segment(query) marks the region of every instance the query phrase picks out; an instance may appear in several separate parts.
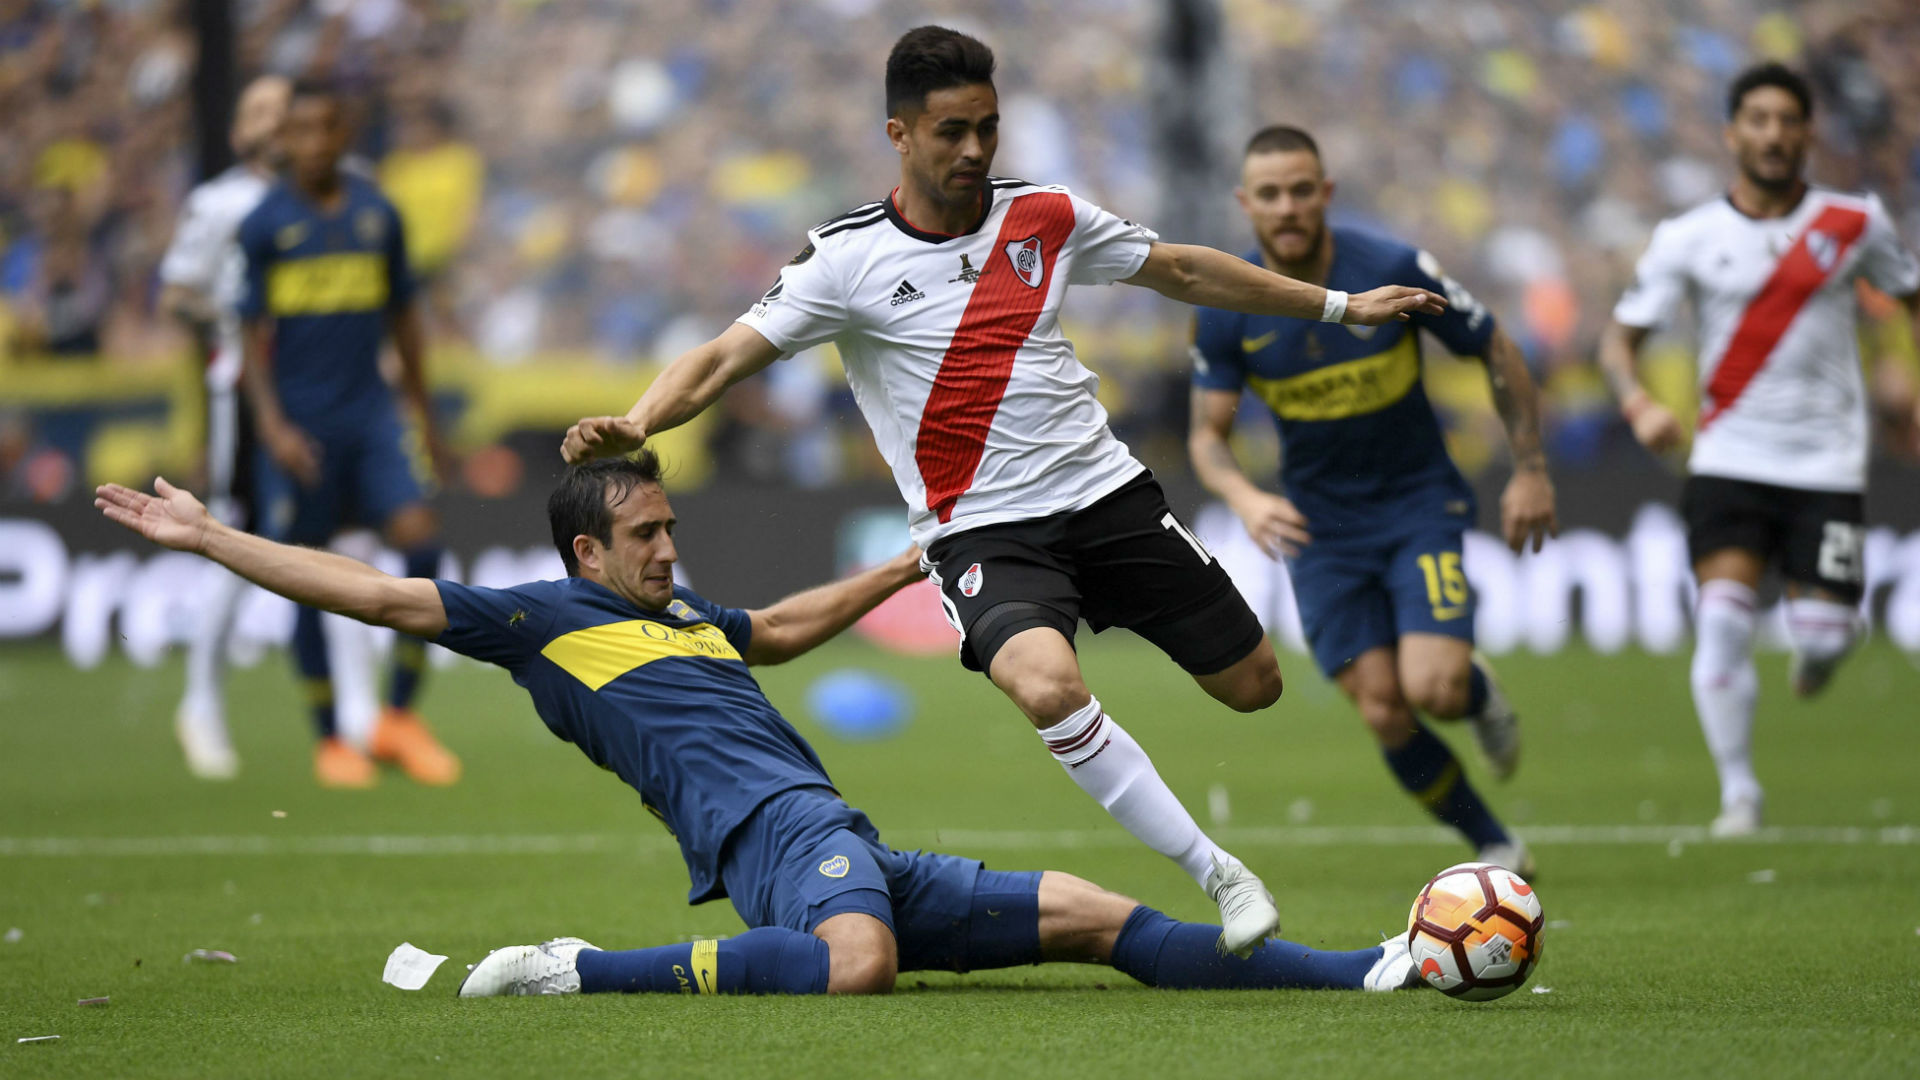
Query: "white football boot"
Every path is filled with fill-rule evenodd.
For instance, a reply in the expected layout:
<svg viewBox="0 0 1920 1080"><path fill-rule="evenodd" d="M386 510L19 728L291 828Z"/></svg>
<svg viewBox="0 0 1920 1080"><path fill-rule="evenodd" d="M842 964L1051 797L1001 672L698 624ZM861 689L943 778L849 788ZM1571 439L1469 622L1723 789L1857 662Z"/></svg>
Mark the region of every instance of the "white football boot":
<svg viewBox="0 0 1920 1080"><path fill-rule="evenodd" d="M1521 746L1518 716L1503 692L1486 657L1477 650L1472 653L1472 663L1481 669L1487 680L1488 695L1481 712L1471 719L1475 737L1496 779L1504 781L1510 778L1517 768Z"/></svg>
<svg viewBox="0 0 1920 1080"><path fill-rule="evenodd" d="M1407 935L1403 933L1382 941L1383 954L1364 976L1362 989L1371 992L1388 992L1419 987L1425 982L1412 961Z"/></svg>
<svg viewBox="0 0 1920 1080"><path fill-rule="evenodd" d="M1478 850L1477 861L1493 864L1508 870L1525 880L1532 881L1536 871L1535 861L1528 846L1516 836L1510 836L1510 843L1488 845Z"/></svg>
<svg viewBox="0 0 1920 1080"><path fill-rule="evenodd" d="M1725 807L1709 826L1709 836L1714 839L1735 839L1755 835L1762 828L1763 800L1760 795L1737 799Z"/></svg>
<svg viewBox="0 0 1920 1080"><path fill-rule="evenodd" d="M1279 931L1279 917L1273 898L1261 881L1242 864L1223 865L1215 856L1204 888L1220 907L1222 931L1218 944L1220 952L1246 958L1267 939Z"/></svg>
<svg viewBox="0 0 1920 1080"><path fill-rule="evenodd" d="M581 985L576 962L580 950L597 948L577 937L560 937L538 945L511 946L491 952L472 968L457 990L460 997L523 996L579 993Z"/></svg>
<svg viewBox="0 0 1920 1080"><path fill-rule="evenodd" d="M198 702L186 700L176 709L174 729L190 773L198 779L220 781L233 779L239 770L239 761L229 739L224 722L218 710Z"/></svg>

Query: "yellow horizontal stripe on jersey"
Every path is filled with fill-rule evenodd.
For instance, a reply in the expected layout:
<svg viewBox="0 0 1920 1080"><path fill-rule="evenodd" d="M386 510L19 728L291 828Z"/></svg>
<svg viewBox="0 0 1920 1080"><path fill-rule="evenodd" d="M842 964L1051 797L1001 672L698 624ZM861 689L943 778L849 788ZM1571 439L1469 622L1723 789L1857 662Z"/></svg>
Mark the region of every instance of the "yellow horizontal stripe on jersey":
<svg viewBox="0 0 1920 1080"><path fill-rule="evenodd" d="M680 656L733 660L742 659L719 629L708 622L677 629L651 620L631 620L577 630L554 639L542 649L542 655L595 691L627 672L664 658Z"/></svg>
<svg viewBox="0 0 1920 1080"><path fill-rule="evenodd" d="M349 252L280 260L270 268L267 284L268 314L278 317L320 315L381 310L388 304L389 286L385 256L375 252Z"/></svg>
<svg viewBox="0 0 1920 1080"><path fill-rule="evenodd" d="M1414 333L1408 333L1395 346L1378 354L1279 379L1248 376L1248 388L1284 420L1323 421L1340 419L1377 412L1401 400L1419 380L1419 357Z"/></svg>

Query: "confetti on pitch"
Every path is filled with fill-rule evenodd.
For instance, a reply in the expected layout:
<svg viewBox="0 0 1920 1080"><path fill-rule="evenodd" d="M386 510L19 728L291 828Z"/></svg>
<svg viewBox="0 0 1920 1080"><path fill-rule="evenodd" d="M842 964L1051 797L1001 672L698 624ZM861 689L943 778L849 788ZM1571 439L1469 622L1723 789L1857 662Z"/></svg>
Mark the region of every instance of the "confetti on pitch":
<svg viewBox="0 0 1920 1080"><path fill-rule="evenodd" d="M1776 872L1772 869L1763 869L1747 874L1747 881L1752 884L1768 884L1776 882Z"/></svg>
<svg viewBox="0 0 1920 1080"><path fill-rule="evenodd" d="M1534 994L1549 994L1554 992L1553 987L1537 986L1532 988L1531 992Z"/></svg>
<svg viewBox="0 0 1920 1080"><path fill-rule="evenodd" d="M0 935L0 940L7 944L13 944L17 943L23 939L24 933L22 929L18 927L13 927L5 931L4 935Z"/></svg>
<svg viewBox="0 0 1920 1080"><path fill-rule="evenodd" d="M287 811L276 809L271 812L273 817L277 819L283 819L287 817Z"/></svg>
<svg viewBox="0 0 1920 1080"><path fill-rule="evenodd" d="M183 963L191 963L196 961L207 962L226 963L230 964L237 963L237 958L234 954L221 950L214 950L199 948L191 951L183 956Z"/></svg>
<svg viewBox="0 0 1920 1080"><path fill-rule="evenodd" d="M1545 925L1551 929L1562 929L1569 928L1572 924L1570 920L1560 919L1550 921Z"/></svg>
<svg viewBox="0 0 1920 1080"><path fill-rule="evenodd" d="M16 1040L17 1044L40 1043L52 1042L60 1040L61 1036L57 1035L45 1035L47 1036L25 1037L21 1037Z"/></svg>
<svg viewBox="0 0 1920 1080"><path fill-rule="evenodd" d="M381 980L402 990L415 991L422 989L441 965L447 960L446 956L429 953L403 942L388 958Z"/></svg>
<svg viewBox="0 0 1920 1080"><path fill-rule="evenodd" d="M81 1006L104 1006L110 1003L110 996L100 996L94 997L78 999L77 1004Z"/></svg>

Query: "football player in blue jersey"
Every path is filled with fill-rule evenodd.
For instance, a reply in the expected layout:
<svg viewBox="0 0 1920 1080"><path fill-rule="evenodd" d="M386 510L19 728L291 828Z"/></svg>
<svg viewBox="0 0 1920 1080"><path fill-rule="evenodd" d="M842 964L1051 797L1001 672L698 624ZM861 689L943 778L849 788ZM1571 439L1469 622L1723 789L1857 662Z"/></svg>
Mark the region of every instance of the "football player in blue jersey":
<svg viewBox="0 0 1920 1080"><path fill-rule="evenodd" d="M284 129L289 173L243 221L238 234L247 268L242 302L244 379L261 450L255 509L265 533L293 542L320 545L351 523L377 528L403 556L409 575L432 575L441 558L438 519L425 498L446 455L437 435L423 380L424 342L399 215L371 182L340 169L349 135L340 100L324 88L302 84L293 92ZM373 758L397 762L416 782L450 785L459 775L459 761L434 738L412 706L424 665L424 642L403 636L396 642L389 695L367 747ZM376 780L374 761L338 737L318 611L303 607L295 624L294 655L311 699L317 732L316 777L326 787L366 787ZM399 357L402 389L416 426L409 425L379 368L382 343L391 334Z"/></svg>
<svg viewBox="0 0 1920 1080"><path fill-rule="evenodd" d="M1447 310L1377 327L1346 326L1201 308L1194 326L1190 457L1201 482L1235 511L1253 540L1272 557L1286 556L1305 632L1319 668L1354 701L1403 788L1477 847L1481 858L1529 876L1532 861L1524 845L1498 822L1466 779L1450 750L1419 719L1470 719L1496 777L1511 776L1519 757L1518 719L1473 645L1474 598L1462 568L1463 533L1474 522L1474 495L1448 456L1438 421L1422 387L1419 330L1429 331L1456 355L1484 360L1496 407L1508 433L1515 469L1500 504L1502 533L1515 552L1557 531L1554 494L1541 444L1537 395L1520 350L1485 309L1424 252L1371 231L1326 225L1326 210L1335 190L1310 134L1278 125L1258 132L1247 145L1238 197L1259 242L1247 258L1288 277L1355 292L1392 280L1445 291ZM1261 489L1244 474L1228 443L1243 393L1255 397L1272 412L1282 436L1281 495Z"/></svg>
<svg viewBox="0 0 1920 1080"><path fill-rule="evenodd" d="M551 531L569 577L498 590L386 574L335 554L274 543L221 525L190 495L158 479L155 497L111 484L97 490L104 515L169 548L202 554L263 587L301 602L423 638L508 670L552 732L628 783L676 837L691 878L690 903L729 897L749 931L726 939L604 952L575 937L497 950L478 962L459 988L463 997L591 992L737 993L886 993L902 970L968 971L1054 961L1108 964L1150 985L1173 988L1323 988L1393 990L1420 985L1403 937L1352 951L1326 951L1275 941L1244 959L1220 952L1218 926L1184 923L1067 874L987 871L978 860L889 848L865 815L844 801L813 749L768 701L748 667L785 662L830 639L920 574L918 548L856 575L751 611L725 608L673 584L675 519L652 451L571 468L548 502Z"/></svg>

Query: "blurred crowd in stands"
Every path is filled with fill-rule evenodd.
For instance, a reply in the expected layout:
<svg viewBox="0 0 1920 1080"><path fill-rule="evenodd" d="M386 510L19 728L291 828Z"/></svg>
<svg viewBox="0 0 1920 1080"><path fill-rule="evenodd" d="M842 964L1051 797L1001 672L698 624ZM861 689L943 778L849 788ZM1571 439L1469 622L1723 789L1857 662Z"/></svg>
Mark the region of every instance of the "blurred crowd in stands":
<svg viewBox="0 0 1920 1080"><path fill-rule="evenodd" d="M887 192L897 169L882 130L881 66L894 36L934 20L976 33L998 50L1005 129L997 172L1070 186L1121 214L1151 223L1176 198L1230 206L1231 191L1170 191L1155 155L1152 52L1166 20L1159 0L891 3L880 0L235 0L240 77L266 72L329 80L348 92L363 154L405 216L416 268L428 283L435 345L505 366L561 355L623 366L665 358L720 329L764 290L812 223ZM1226 146L1264 122L1301 123L1319 136L1345 218L1390 229L1426 246L1507 323L1548 388L1554 457L1575 467L1620 433L1591 364L1592 342L1654 222L1719 191L1729 171L1720 136L1728 78L1757 57L1783 58L1812 72L1819 90L1817 180L1881 193L1912 240L1920 240L1920 11L1911 0L1475 0L1437 5L1400 0L1223 0L1226 49L1219 66L1241 95L1222 113ZM182 363L186 341L155 307L155 268L195 174L189 86L198 47L187 0L0 0L0 357L108 356L121 365ZM732 399L714 438L723 455L754 474L817 485L875 467L829 351L778 366ZM1069 324L1124 437L1175 456L1185 423L1185 312L1140 289L1088 290L1068 304ZM1436 364L1435 389L1468 470L1498 460L1500 442L1477 368ZM1228 232L1187 238L1243 247L1244 232Z"/></svg>

